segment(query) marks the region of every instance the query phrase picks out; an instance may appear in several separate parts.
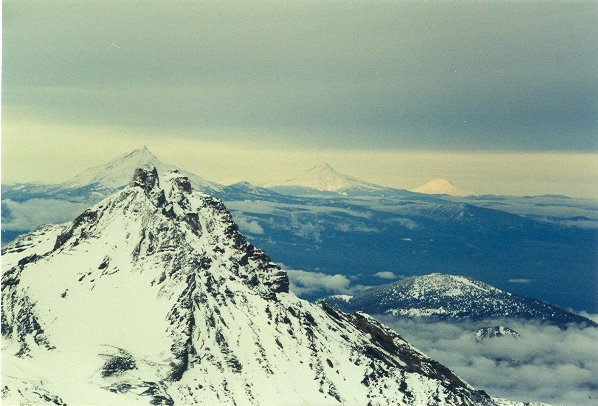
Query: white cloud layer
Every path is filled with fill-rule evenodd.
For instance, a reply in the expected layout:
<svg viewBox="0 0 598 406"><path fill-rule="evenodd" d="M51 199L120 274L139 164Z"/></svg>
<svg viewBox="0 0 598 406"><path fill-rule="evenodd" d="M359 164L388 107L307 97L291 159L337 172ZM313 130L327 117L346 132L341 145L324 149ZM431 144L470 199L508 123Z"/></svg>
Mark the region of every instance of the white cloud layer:
<svg viewBox="0 0 598 406"><path fill-rule="evenodd" d="M507 325L521 334L520 339L500 338L477 344L470 332L483 326L471 324L425 323L410 321L397 321L385 315L378 318L391 326L415 346L454 371L462 378L479 389L483 389L491 395L523 401L542 401L556 406L595 405L598 394L598 329L594 328L561 330L557 327L517 322L511 322ZM490 323L484 326L498 325Z"/></svg>

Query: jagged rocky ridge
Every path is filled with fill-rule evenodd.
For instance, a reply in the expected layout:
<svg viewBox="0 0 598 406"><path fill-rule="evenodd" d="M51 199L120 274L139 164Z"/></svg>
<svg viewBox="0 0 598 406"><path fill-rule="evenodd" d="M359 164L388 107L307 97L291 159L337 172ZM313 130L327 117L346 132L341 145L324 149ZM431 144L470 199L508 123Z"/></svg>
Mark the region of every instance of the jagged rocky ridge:
<svg viewBox="0 0 598 406"><path fill-rule="evenodd" d="M585 317L564 310L558 307L541 301L512 294L475 279L462 276L435 273L428 275L407 278L390 284L382 285L359 292L352 296L340 295L332 296L319 300L349 312L361 311L371 314L387 314L402 318L414 318L424 321L477 321L507 319L530 320L559 326L564 329L570 324L598 327L596 323Z"/></svg>
<svg viewBox="0 0 598 406"><path fill-rule="evenodd" d="M481 342L493 339L506 337L504 338L518 339L521 335L516 331L508 327L504 326L495 326L493 327L485 327L477 329L471 333L472 334L476 342Z"/></svg>
<svg viewBox="0 0 598 406"><path fill-rule="evenodd" d="M242 237L223 204L211 196L193 192L188 179L174 171L160 180L156 170L137 169L131 185L84 212L71 223L42 227L6 245L2 255L2 396L5 403L102 404L251 404L492 405L523 404L494 399L466 384L445 367L420 353L394 332L363 313L348 315L324 304L310 304L288 292L288 276L261 251Z"/></svg>

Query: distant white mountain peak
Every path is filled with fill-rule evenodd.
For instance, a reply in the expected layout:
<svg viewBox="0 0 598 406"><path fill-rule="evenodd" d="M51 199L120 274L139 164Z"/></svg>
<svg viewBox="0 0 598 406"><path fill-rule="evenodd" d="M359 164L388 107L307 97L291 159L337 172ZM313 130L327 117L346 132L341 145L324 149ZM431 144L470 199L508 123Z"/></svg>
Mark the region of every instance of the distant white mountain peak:
<svg viewBox="0 0 598 406"><path fill-rule="evenodd" d="M437 178L432 180L427 183L412 190L414 192L426 194L432 194L456 196L467 196L474 195L476 194L466 191L462 190L458 188L449 181L445 179L441 178Z"/></svg>
<svg viewBox="0 0 598 406"><path fill-rule="evenodd" d="M280 187L301 187L315 189L319 191L337 192L341 192L345 190L355 189L378 190L384 189L382 187L338 172L327 163L320 163L297 175L296 177L288 179L281 183L270 185Z"/></svg>
<svg viewBox="0 0 598 406"><path fill-rule="evenodd" d="M92 167L77 175L70 180L58 185L59 188L65 190L71 189L92 187L99 190L117 190L127 185L130 180L130 175L137 168L150 169L155 167L160 175L172 170L177 170L183 175L188 177L195 187L210 192L221 189L221 186L188 172L181 168L160 161L145 145L128 153L122 155L104 164Z"/></svg>

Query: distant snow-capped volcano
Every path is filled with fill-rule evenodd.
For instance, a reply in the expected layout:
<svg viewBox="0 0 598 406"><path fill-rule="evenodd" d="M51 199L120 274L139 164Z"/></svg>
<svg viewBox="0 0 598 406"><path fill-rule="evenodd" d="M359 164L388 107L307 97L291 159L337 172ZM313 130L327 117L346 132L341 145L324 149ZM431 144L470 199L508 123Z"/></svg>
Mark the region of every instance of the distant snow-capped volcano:
<svg viewBox="0 0 598 406"><path fill-rule="evenodd" d="M411 191L419 193L428 194L436 194L440 195L444 194L452 196L465 196L476 195L470 192L459 189L446 179L438 178L434 179L423 185L411 190Z"/></svg>
<svg viewBox="0 0 598 406"><path fill-rule="evenodd" d="M270 184L269 187L301 187L315 189L319 191L340 192L352 189L382 190L383 187L340 173L335 170L327 163L321 163L301 173L295 177L276 184Z"/></svg>
<svg viewBox="0 0 598 406"><path fill-rule="evenodd" d="M57 185L57 189L62 190L70 190L74 189L92 187L96 189L100 189L112 191L126 186L130 180L130 175L137 168L149 169L156 168L158 173L162 174L172 170L177 170L183 175L188 177L192 184L197 188L209 192L213 192L222 188L220 185L206 180L198 176L173 165L161 162L145 145L110 161L108 163L89 168L68 181Z"/></svg>

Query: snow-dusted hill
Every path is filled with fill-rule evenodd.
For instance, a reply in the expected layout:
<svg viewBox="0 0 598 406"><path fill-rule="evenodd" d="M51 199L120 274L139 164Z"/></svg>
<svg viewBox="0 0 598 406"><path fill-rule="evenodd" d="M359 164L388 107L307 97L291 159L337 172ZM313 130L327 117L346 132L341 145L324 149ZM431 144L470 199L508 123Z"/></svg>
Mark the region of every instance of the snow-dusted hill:
<svg viewBox="0 0 598 406"><path fill-rule="evenodd" d="M345 193L352 190L369 191L379 191L384 189L384 187L367 182L338 172L326 163L321 163L299 174L295 177L284 181L278 184L271 184L267 186L275 190L281 191L290 190L293 188L303 188L312 189L323 192L328 192Z"/></svg>
<svg viewBox="0 0 598 406"><path fill-rule="evenodd" d="M407 278L397 282L368 289L351 296L332 296L322 299L323 302L336 306L345 311L362 311L372 314L389 314L398 317L417 318L422 320L473 321L504 319L532 320L564 327L571 323L598 327L598 325L589 319L540 301L515 295L474 279L462 276L436 274Z"/></svg>
<svg viewBox="0 0 598 406"><path fill-rule="evenodd" d="M2 396L5 404L147 404L266 405L270 404L475 405L522 404L493 399L469 386L446 368L420 353L394 332L363 314L346 315L328 306L311 304L288 292L288 276L261 251L245 240L221 201L193 191L189 179L174 171L159 178L156 170L138 169L130 186L98 203L67 224L43 227L5 246L2 257Z"/></svg>

